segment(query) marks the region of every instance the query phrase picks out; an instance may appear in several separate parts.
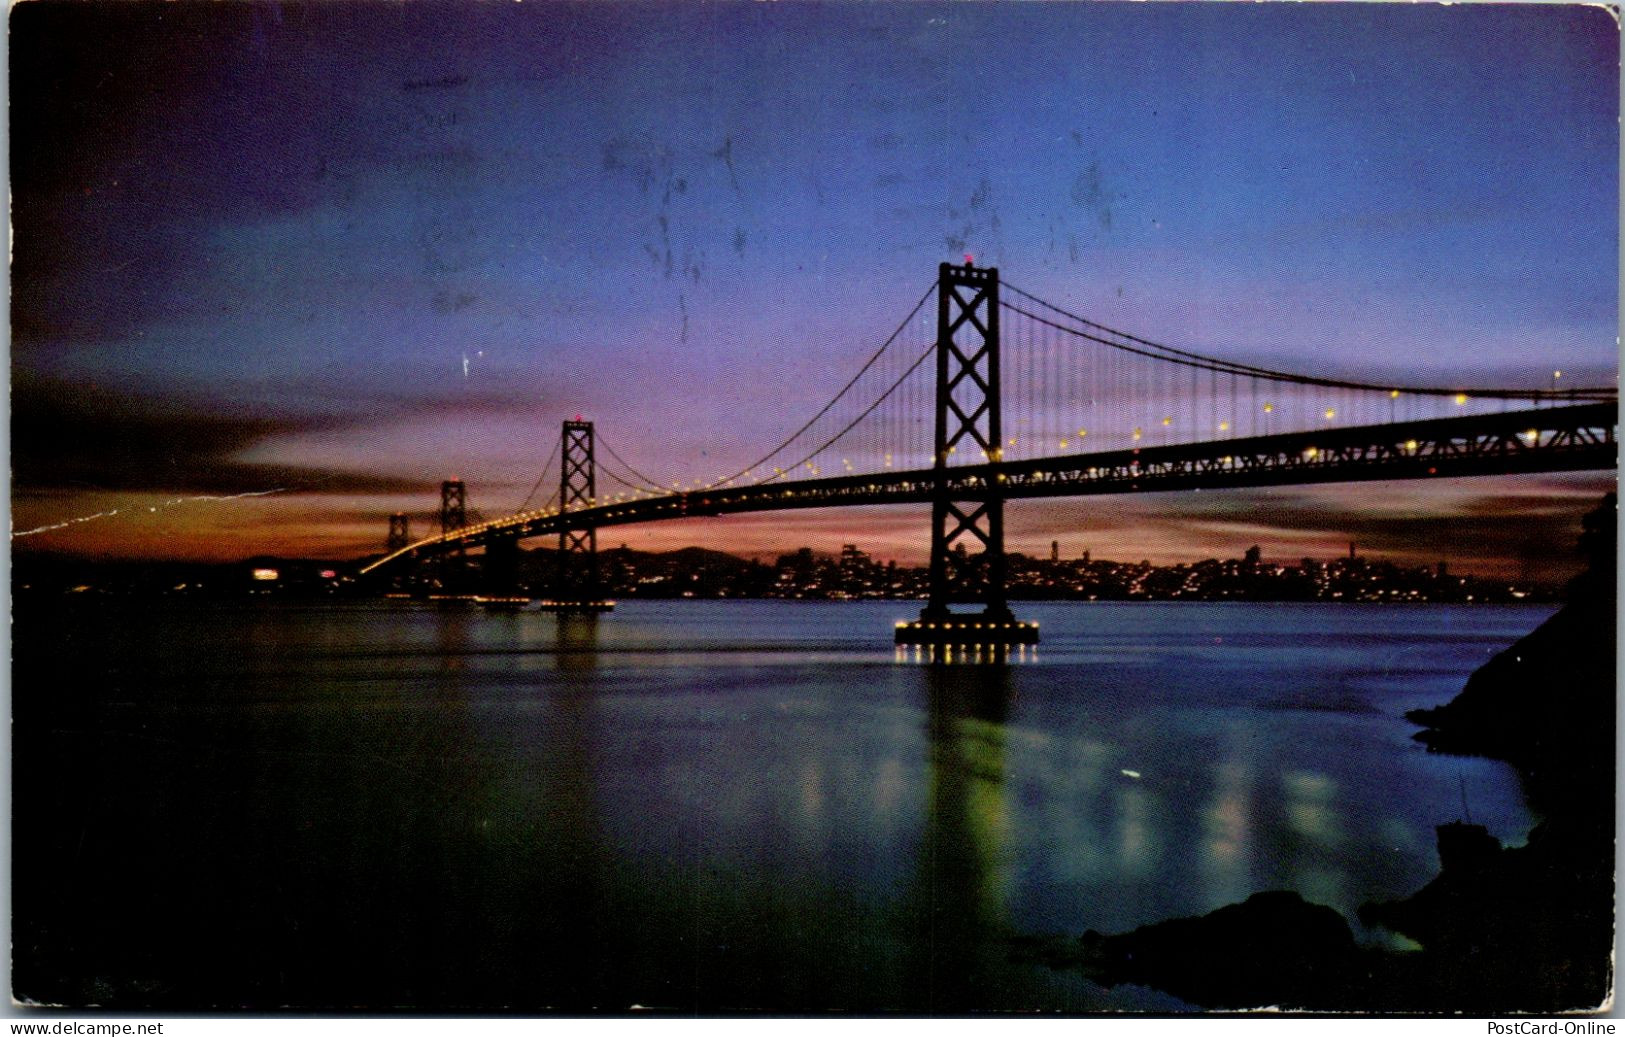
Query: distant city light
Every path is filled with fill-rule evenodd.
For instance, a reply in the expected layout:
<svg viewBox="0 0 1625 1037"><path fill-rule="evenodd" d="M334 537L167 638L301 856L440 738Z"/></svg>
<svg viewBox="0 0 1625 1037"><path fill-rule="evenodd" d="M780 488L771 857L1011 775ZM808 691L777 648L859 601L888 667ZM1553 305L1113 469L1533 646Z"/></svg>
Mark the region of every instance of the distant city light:
<svg viewBox="0 0 1625 1037"><path fill-rule="evenodd" d="M260 581L274 581L278 580L280 575L278 570L273 568L254 568L251 574L253 580Z"/></svg>

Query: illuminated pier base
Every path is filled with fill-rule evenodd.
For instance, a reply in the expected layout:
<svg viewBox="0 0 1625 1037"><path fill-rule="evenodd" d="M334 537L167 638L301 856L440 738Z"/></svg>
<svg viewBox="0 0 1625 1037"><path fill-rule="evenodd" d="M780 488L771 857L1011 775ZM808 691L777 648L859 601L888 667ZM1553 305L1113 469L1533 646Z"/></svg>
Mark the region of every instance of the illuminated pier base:
<svg viewBox="0 0 1625 1037"><path fill-rule="evenodd" d="M933 664L1017 664L1037 662L1039 649L1036 644L943 644L913 645L897 644L894 650L896 663Z"/></svg>
<svg viewBox="0 0 1625 1037"><path fill-rule="evenodd" d="M542 600L537 603L538 611L565 614L596 614L613 611L616 602L608 600L578 601Z"/></svg>
<svg viewBox="0 0 1625 1037"><path fill-rule="evenodd" d="M894 642L899 645L944 646L958 647L1032 645L1039 644L1039 628L1037 622L1026 622L1009 619L991 619L985 616L964 616L949 615L896 623Z"/></svg>
<svg viewBox="0 0 1625 1037"><path fill-rule="evenodd" d="M478 595L472 600L487 611L496 612L510 612L527 611L532 603L532 599L524 595Z"/></svg>

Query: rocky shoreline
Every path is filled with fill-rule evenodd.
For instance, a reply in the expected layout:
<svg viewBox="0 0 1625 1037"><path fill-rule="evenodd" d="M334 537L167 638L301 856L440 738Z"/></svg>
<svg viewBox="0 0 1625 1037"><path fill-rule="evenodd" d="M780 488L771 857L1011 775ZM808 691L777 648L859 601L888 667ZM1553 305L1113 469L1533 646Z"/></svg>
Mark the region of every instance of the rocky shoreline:
<svg viewBox="0 0 1625 1037"><path fill-rule="evenodd" d="M1408 713L1429 751L1500 758L1516 767L1532 807L1543 817L1522 847L1505 849L1481 827L1458 820L1438 825L1441 873L1408 899L1362 905L1359 920L1410 937L1422 949L1405 952L1360 947L1343 915L1287 891L1266 891L1198 918L1173 919L1112 936L1089 931L1068 947L1051 947L1045 958L1055 967L1077 967L1101 986L1131 983L1154 987L1206 1009L1280 1008L1316 1012L1465 1013L1474 1014L1593 1012L1607 1010L1613 999L1616 496L1611 493L1584 520L1580 542L1590 566L1572 585L1569 603L1545 623L1476 671L1458 696L1443 706Z"/></svg>

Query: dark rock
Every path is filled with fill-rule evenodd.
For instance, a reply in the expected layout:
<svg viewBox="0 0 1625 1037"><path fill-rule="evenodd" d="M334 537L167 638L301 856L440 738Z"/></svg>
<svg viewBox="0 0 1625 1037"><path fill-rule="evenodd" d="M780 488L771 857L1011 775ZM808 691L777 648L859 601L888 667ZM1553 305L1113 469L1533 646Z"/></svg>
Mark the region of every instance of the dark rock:
<svg viewBox="0 0 1625 1037"><path fill-rule="evenodd" d="M1415 736L1432 750L1499 758L1516 767L1532 805L1546 817L1522 847L1502 850L1472 825L1440 825L1441 874L1406 900L1363 905L1360 919L1409 936L1423 946L1435 996L1457 998L1442 1005L1455 1010L1549 1012L1595 1009L1607 1001L1612 989L1616 653L1616 497L1611 493L1584 520L1580 544L1591 560L1588 570L1571 584L1569 605L1476 672L1458 696L1441 707L1409 712L1406 717L1429 728Z"/></svg>
<svg viewBox="0 0 1625 1037"><path fill-rule="evenodd" d="M1596 828L1559 818L1546 821L1532 832L1526 847L1494 850L1481 843L1465 854L1448 852L1441 841L1442 873L1412 896L1400 901L1366 904L1359 910L1361 921L1407 935L1425 948L1419 959L1433 973L1428 1004L1413 1005L1417 1009L1497 1013L1510 1012L1544 1013L1595 1009L1607 1000L1611 987L1613 864L1612 849L1587 833Z"/></svg>
<svg viewBox="0 0 1625 1037"><path fill-rule="evenodd" d="M1590 568L1571 584L1569 603L1542 625L1476 671L1458 696L1440 707L1409 711L1407 718L1427 728L1414 736L1434 751L1491 757L1508 761L1520 769L1533 804L1544 812L1581 810L1595 816L1612 816L1616 674L1615 530L1617 523L1617 501L1612 493L1584 519L1581 545L1590 557Z"/></svg>
<svg viewBox="0 0 1625 1037"><path fill-rule="evenodd" d="M1321 1003L1345 987L1360 956L1347 921L1335 909L1307 903L1294 891L1257 893L1241 904L1228 905L1202 917L1169 920L1113 937L1087 932L1080 942L1083 971L1102 986L1135 983L1156 987L1193 1003L1212 1008L1303 1007Z"/></svg>
<svg viewBox="0 0 1625 1037"><path fill-rule="evenodd" d="M1457 821L1436 826L1437 850L1442 870L1447 873L1455 873L1480 868L1493 861L1500 854L1501 846L1499 840L1489 834L1484 826Z"/></svg>

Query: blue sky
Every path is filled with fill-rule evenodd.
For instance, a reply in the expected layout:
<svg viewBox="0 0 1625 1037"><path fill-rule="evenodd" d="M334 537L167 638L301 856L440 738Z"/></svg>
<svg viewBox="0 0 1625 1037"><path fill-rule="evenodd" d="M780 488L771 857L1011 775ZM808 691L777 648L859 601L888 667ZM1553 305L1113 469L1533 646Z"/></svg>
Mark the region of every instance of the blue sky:
<svg viewBox="0 0 1625 1037"><path fill-rule="evenodd" d="M429 511L439 479L457 473L494 512L524 496L566 416L585 413L645 472L747 462L830 396L916 300L940 263L969 252L1026 289L1112 325L1213 353L1321 374L1540 385L1557 366L1595 383L1615 379L1618 317L1618 27L1603 8L1571 6L1200 4L525 4L480 5L17 6L12 12L14 507L18 530L121 507L122 514L31 538L28 545L84 553L238 556L259 549L343 557L373 548L390 510ZM1603 486L1595 477L1403 487L1386 496L1394 546L1437 541L1481 499L1504 499L1507 529L1561 532ZM1136 557L1215 551L1207 502L1164 496L1091 508ZM728 538L761 549L871 539L906 554L923 518L833 515L729 526ZM1372 495L1320 489L1295 495L1282 543L1328 545L1370 517ZM1077 504L1018 510L1012 536L1039 541L1080 521ZM129 519L148 500L269 490L285 492L232 502L196 501ZM713 536L693 526L631 533L652 546Z"/></svg>

